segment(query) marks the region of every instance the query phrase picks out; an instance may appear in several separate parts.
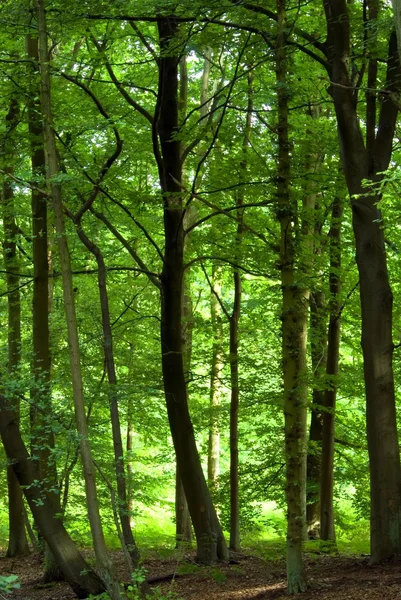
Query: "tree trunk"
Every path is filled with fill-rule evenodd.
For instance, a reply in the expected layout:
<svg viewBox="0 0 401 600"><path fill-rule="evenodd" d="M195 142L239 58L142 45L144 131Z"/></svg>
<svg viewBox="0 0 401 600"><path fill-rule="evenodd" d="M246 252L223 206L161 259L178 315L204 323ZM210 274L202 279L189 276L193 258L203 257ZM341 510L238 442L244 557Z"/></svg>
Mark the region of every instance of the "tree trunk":
<svg viewBox="0 0 401 600"><path fill-rule="evenodd" d="M239 267L235 267L233 272L234 292L234 304L232 313L230 317L230 351L229 358L231 381L230 422L230 550L240 551L240 512L239 489L239 462L238 427L240 392L239 383L238 327L241 311L242 288L241 273ZM248 95L247 112L242 149L242 156L240 167L239 184L245 183L247 169L247 153L250 142L253 108L253 73L248 73ZM236 195L237 217L238 221L235 242L234 259L237 265L241 265L241 258L243 226L243 213L242 206L244 202L244 188L240 186Z"/></svg>
<svg viewBox="0 0 401 600"><path fill-rule="evenodd" d="M32 226L32 249L34 272L32 312L33 318L33 349L32 370L35 384L31 390L31 409L30 414L32 443L36 449L34 454L38 457L38 466L42 481L47 481L49 489L57 489L57 469L54 456L50 453L55 446L54 433L49 425L52 415L50 371L51 365L49 326L49 299L48 295L49 281L47 222L47 198L34 188L31 192ZM27 35L26 40L27 55L33 62L31 96L28 106L28 125L30 140L32 174L45 176L44 133L39 98L39 87L37 83L35 72L39 62L38 39ZM62 573L48 547L45 544L44 582L63 580ZM52 493L56 513L62 514L59 494Z"/></svg>
<svg viewBox="0 0 401 600"><path fill-rule="evenodd" d="M156 142L155 152L158 165L164 204L165 249L161 283L162 307L161 322L162 366L165 395L169 420L180 476L182 480L197 540L197 556L199 561L206 563L228 558L228 553L221 527L206 483L196 445L192 422L189 414L182 348L182 291L184 271L183 255L184 251L184 238L182 200L180 187L181 171L180 142L175 138L178 128L178 104L177 100L178 82L178 57L171 51L170 42L176 38L178 28L175 19L159 19L158 24L161 54L159 60L159 88L155 119L155 126L160 142L160 151Z"/></svg>
<svg viewBox="0 0 401 600"><path fill-rule="evenodd" d="M15 219L14 192L9 180L5 179L3 183L2 194L2 212L4 235L3 249L4 255L4 268L6 272L8 315L8 372L11 378L16 377L21 361L21 315L19 281L19 263L17 253L17 231ZM11 465L7 469L8 502L9 510L9 537L6 557L25 556L30 553L25 531L23 495ZM17 100L12 100L9 111L6 117L7 131L2 150L3 167L6 173L13 174L13 167L12 134L18 123L19 107ZM14 402L13 408L17 419L19 418L19 400Z"/></svg>
<svg viewBox="0 0 401 600"><path fill-rule="evenodd" d="M213 333L212 360L211 367L210 390L210 410L209 427L208 450L208 484L212 492L216 489L216 481L220 473L220 438L219 415L222 393L223 347L223 337L222 312L220 304L216 297L221 295L221 270L213 264L212 281L213 291L211 295L211 321Z"/></svg>
<svg viewBox="0 0 401 600"><path fill-rule="evenodd" d="M104 356L109 386L108 387L115 465L114 465L117 484L118 501L118 512L125 544L131 559L130 567L132 571L138 567L140 558L138 549L132 533L127 502L127 495L123 448L118 401L117 377L114 358L113 345L113 339L108 296L106 267L103 256L100 250L86 235L82 229L80 221L75 220L79 237L88 250L94 255L98 266L98 283L102 320Z"/></svg>
<svg viewBox="0 0 401 600"><path fill-rule="evenodd" d="M127 423L126 445L127 455L127 506L131 529L135 528L134 511L134 478L133 455L134 424L134 411L132 393L128 394ZM130 350L130 357L129 376L131 381L133 376L132 367L133 355L134 349L132 344Z"/></svg>
<svg viewBox="0 0 401 600"><path fill-rule="evenodd" d="M176 467L175 504L176 534L176 547L179 548L182 543L187 544L191 542L192 538L192 534L191 523L188 505L182 481L179 474L178 467Z"/></svg>
<svg viewBox="0 0 401 600"><path fill-rule="evenodd" d="M341 266L341 237L342 201L338 196L334 201L332 211L332 221L329 234L330 244L330 312L328 332L327 361L327 377L328 383L324 395L323 427L322 432L321 481L320 493L321 509L321 541L331 542L330 547L335 548L334 512L333 505L334 479L334 456L335 410L337 386L335 379L338 373L340 338L340 301L339 297L341 286L340 270Z"/></svg>
<svg viewBox="0 0 401 600"><path fill-rule="evenodd" d="M313 384L311 416L307 462L307 503L306 512L308 536L311 540L320 537L320 489L322 432L323 418L322 413L324 401L324 392L322 378L322 373L326 373L327 353L326 314L324 293L316 290L311 297L311 323L310 327L311 333L311 357L313 376Z"/></svg>
<svg viewBox="0 0 401 600"><path fill-rule="evenodd" d="M77 428L80 438L80 447L85 483L89 519L94 549L99 573L104 581L112 600L120 600L121 596L119 584L114 577L112 565L108 555L101 523L97 495L95 474L89 439L85 408L80 360L80 354L72 276L71 262L64 224L64 218L60 186L55 180L59 172L54 130L52 120L50 66L50 58L47 43L46 16L43 0L37 0L37 8L39 35L39 49L41 84L41 103L44 122L44 131L47 174L52 197L55 223L62 276L64 304L67 324L72 384Z"/></svg>
<svg viewBox="0 0 401 600"><path fill-rule="evenodd" d="M306 521L306 420L307 392L305 384L307 328L307 293L296 280L294 271L295 251L295 225L297 221L297 208L294 200L290 194L290 155L288 117L288 101L285 0L277 0L278 26L276 53L277 100L278 104L278 153L277 212L280 223L281 234L280 241L280 267L283 298L282 311L282 341L285 431L287 519L287 571L288 593L293 594L305 591L307 586L304 574L302 555Z"/></svg>
<svg viewBox="0 0 401 600"><path fill-rule="evenodd" d="M335 108L344 170L352 205L353 226L356 243L356 258L359 274L362 323L362 343L366 396L367 433L370 469L371 499L371 558L373 562L383 560L401 552L401 479L399 449L397 432L392 358L393 354L392 329L392 293L388 276L382 217L377 205L380 199L374 186L364 187L363 182L367 180L380 182L380 173L386 170L389 164L398 109L391 96L399 94L400 84L400 69L395 32L391 35L389 43L388 64L385 88L389 92L381 97L378 125L374 127L368 122L368 135L374 140L365 148L356 110L357 100L347 66L350 55L350 23L346 0L336 0L331 2L325 2L330 68L330 77L334 84L331 89Z"/></svg>
<svg viewBox="0 0 401 600"><path fill-rule="evenodd" d="M32 512L34 519L55 557L62 570L66 580L79 598L85 598L89 595L101 594L106 589L98 576L85 561L64 527L59 517L55 512L53 502L46 491L41 490L36 483L40 477L37 466L31 459L26 449L20 434L17 417L13 410L10 410L9 403L4 397L0 397L0 433L6 454L12 465L15 474L20 484L23 488L25 497Z"/></svg>

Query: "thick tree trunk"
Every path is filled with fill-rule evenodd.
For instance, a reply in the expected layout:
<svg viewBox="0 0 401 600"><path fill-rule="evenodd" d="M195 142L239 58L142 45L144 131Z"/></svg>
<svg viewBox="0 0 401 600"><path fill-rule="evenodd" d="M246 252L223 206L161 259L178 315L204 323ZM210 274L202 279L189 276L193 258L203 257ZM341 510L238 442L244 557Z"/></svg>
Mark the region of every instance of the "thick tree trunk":
<svg viewBox="0 0 401 600"><path fill-rule="evenodd" d="M339 297L341 285L340 273L341 263L341 236L342 202L338 196L334 201L332 211L332 221L329 234L330 244L330 312L328 332L327 359L327 378L329 382L324 394L324 404L322 438L321 477L320 497L321 507L321 540L331 543L331 549L335 544L334 513L333 504L334 482L334 454L335 412L337 385L335 379L338 373L339 352L340 344L340 301Z"/></svg>
<svg viewBox="0 0 401 600"><path fill-rule="evenodd" d="M326 372L327 352L326 314L324 293L316 290L311 297L311 322L310 326L311 334L311 357L313 376L313 386L311 416L307 462L307 503L306 512L308 536L311 540L320 537L320 494L321 460L322 431L323 419L322 413L324 402L324 392L322 378L322 374Z"/></svg>
<svg viewBox="0 0 401 600"><path fill-rule="evenodd" d="M216 297L221 295L221 270L213 264L212 279L213 291L211 294L211 321L213 333L212 360L211 364L210 387L210 411L209 426L208 449L208 484L212 492L216 486L216 481L220 473L220 438L219 415L222 393L223 347L223 339L222 312L220 304Z"/></svg>
<svg viewBox="0 0 401 600"><path fill-rule="evenodd" d="M306 372L307 316L308 293L296 279L295 266L296 249L295 244L295 226L297 222L297 207L290 193L290 149L289 142L286 35L286 15L285 0L277 0L278 30L276 53L277 100L278 104L278 158L277 209L281 232L280 243L280 267L283 298L282 311L282 346L283 368L286 465L287 535L287 571L288 593L293 594L305 591L307 586L304 574L302 555L303 545L306 534L306 417L307 399Z"/></svg>
<svg viewBox="0 0 401 600"><path fill-rule="evenodd" d="M385 559L401 552L401 484L400 461L396 417L392 359L393 353L392 330L392 293L388 276L382 217L377 205L380 200L373 187L365 188L362 182L366 180L380 181L380 173L386 170L389 164L398 109L391 96L399 94L400 84L400 69L395 32L390 36L386 84L387 94L382 96L378 125L374 128L368 122L369 147L365 148L357 114L355 93L347 66L351 51L349 14L346 0L324 2L326 13L330 70L330 77L334 84L331 91L336 112L338 131L345 175L352 202L353 227L356 241L356 257L360 280L360 289L362 324L362 344L365 380L367 428L371 486L371 556L373 562Z"/></svg>
<svg viewBox="0 0 401 600"><path fill-rule="evenodd" d="M182 481L179 474L178 467L176 467L175 503L176 534L176 548L180 547L182 543L187 544L191 542L192 538L192 534L191 523L188 505Z"/></svg>
<svg viewBox="0 0 401 600"><path fill-rule="evenodd" d="M0 396L0 433L6 454L12 465L15 474L20 484L23 488L25 497L32 512L34 519L55 557L63 572L65 578L79 598L86 598L91 594L95 595L104 592L105 588L102 581L85 561L63 526L62 522L54 510L54 504L47 492L40 489L36 483L41 478L35 464L31 459L24 445L19 429L17 416L9 407L9 401Z"/></svg>
<svg viewBox="0 0 401 600"><path fill-rule="evenodd" d="M18 269L19 263L17 253L17 235L15 217L14 195L12 186L9 181L5 178L2 190L2 212L4 236L3 246L4 258L4 268L6 272L8 315L8 363L7 370L11 377L15 377L19 368L21 359L21 313ZM29 555L29 548L26 536L23 506L23 495L13 470L11 466L7 466L8 501L9 511L9 538L6 556L11 557ZM12 134L18 123L19 107L17 100L12 100L9 111L6 117L7 131L4 145L2 149L2 166L7 173L12 174L13 170L12 165L13 161L12 142ZM19 417L19 402L16 400L13 407L17 418Z"/></svg>
<svg viewBox="0 0 401 600"><path fill-rule="evenodd" d="M156 132L160 140L161 152L155 148L164 203L165 248L163 269L161 279L162 291L162 319L161 326L162 366L164 386L168 415L180 476L182 480L197 541L197 555L200 562L211 563L219 558L228 559L228 553L222 530L215 511L202 469L189 412L182 349L182 292L184 269L183 259L184 245L183 215L180 183L181 177L181 168L180 145L176 137L178 125L178 104L177 100L178 80L177 72L178 58L172 54L170 46L171 39L176 43L177 25L173 17L166 19L160 19L158 24L161 54L159 61L159 92L155 120Z"/></svg>
<svg viewBox="0 0 401 600"><path fill-rule="evenodd" d="M80 447L85 483L88 512L94 549L99 573L104 581L112 600L120 600L121 596L119 584L114 577L112 565L108 555L101 523L98 502L94 467L88 433L83 392L83 386L80 362L80 354L70 255L64 225L64 218L60 186L55 180L58 174L58 161L52 119L50 68L50 58L47 43L46 16L43 0L37 0L37 7L39 38L39 49L41 84L41 103L44 122L44 131L47 174L52 197L61 271L62 275L64 304L67 324L72 384L77 428L80 438Z"/></svg>

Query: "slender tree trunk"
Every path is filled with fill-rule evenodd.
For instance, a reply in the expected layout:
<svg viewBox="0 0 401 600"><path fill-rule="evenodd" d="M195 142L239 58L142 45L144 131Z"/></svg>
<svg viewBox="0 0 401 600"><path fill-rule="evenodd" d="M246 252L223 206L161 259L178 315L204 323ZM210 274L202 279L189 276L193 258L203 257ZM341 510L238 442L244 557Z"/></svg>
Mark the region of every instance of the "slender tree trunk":
<svg viewBox="0 0 401 600"><path fill-rule="evenodd" d="M135 525L134 516L134 478L133 455L134 425L134 407L132 394L128 394L127 422L126 446L127 454L127 506L131 529L133 529ZM133 371L132 367L134 347L131 344L130 351L129 379L132 380L133 375Z"/></svg>
<svg viewBox="0 0 401 600"><path fill-rule="evenodd" d="M222 312L220 304L216 297L221 295L221 270L213 263L212 279L213 291L211 295L211 321L213 332L212 361L211 366L210 393L210 410L209 427L208 450L208 483L212 493L216 486L216 481L220 473L220 436L219 415L222 393L223 348L223 335Z"/></svg>
<svg viewBox="0 0 401 600"><path fill-rule="evenodd" d="M189 279L189 272L185 271L183 280L182 318L182 347L184 368L186 383L188 385L190 374L192 351L192 339L193 321L191 293ZM181 542L189 544L192 540L192 536L191 521L183 484L180 477L177 464L176 471L176 498L175 502L176 512L176 539L178 546ZM190 209L186 214L184 220L184 227L186 228L191 220ZM184 243L184 256L189 239L188 234Z"/></svg>
<svg viewBox="0 0 401 600"><path fill-rule="evenodd" d="M331 2L325 1L328 40L327 41L330 79L334 84L331 89L336 113L339 138L347 186L352 200L353 227L356 241L356 259L359 273L362 323L362 346L364 362L368 448L369 454L371 494L371 558L373 562L383 560L401 552L401 484L400 461L396 419L393 370L392 313L392 293L388 276L382 218L378 205L380 197L374 187L366 188L362 183L367 180L379 182L381 173L387 169L389 164L398 109L392 98L400 91L400 66L395 32L390 37L385 89L389 92L381 97L378 125L374 127L368 114L367 127L369 146L365 147L356 109L357 98L347 66L351 50L349 13L346 0L336 0ZM377 114L370 105L370 115Z"/></svg>
<svg viewBox="0 0 401 600"><path fill-rule="evenodd" d="M321 487L320 491L321 503L321 540L332 542L331 547L335 546L334 512L333 505L334 481L334 455L335 411L337 384L335 380L338 373L340 338L340 301L339 297L341 286L340 270L341 266L341 237L342 203L340 198L336 197L333 204L332 213L332 221L329 234L330 244L330 312L328 332L327 369L327 379L329 383L324 395L324 403L322 441L321 476Z"/></svg>
<svg viewBox="0 0 401 600"><path fill-rule="evenodd" d="M72 384L77 428L80 438L80 448L85 482L88 513L97 565L101 576L104 581L112 600L120 600L121 596L118 582L114 578L112 565L108 555L101 523L97 495L95 474L90 445L84 403L79 344L69 249L65 231L63 210L60 185L55 181L59 171L52 118L50 69L50 58L47 43L46 18L43 0L37 0L39 36L39 48L41 83L41 103L44 123L45 150L47 171L53 204L54 215L63 285L63 292L68 334Z"/></svg>
<svg viewBox="0 0 401 600"><path fill-rule="evenodd" d="M192 310L192 303L189 279L189 271L183 274L182 307L182 345L184 368L186 383L188 385L190 374L192 351L192 331L193 327ZM176 526L176 546L179 547L181 543L187 544L192 541L192 531L188 505L182 481L179 472L178 463L176 462L175 508ZM178 118L180 123L184 121L187 111L188 85L187 58L184 52L179 62L179 95ZM185 229L190 225L192 220L191 216L193 212L191 205L183 216L183 225ZM190 233L184 238L184 258L190 241ZM184 172L182 169L181 176L181 181L185 183ZM182 144L180 149L181 161L182 159Z"/></svg>
<svg viewBox="0 0 401 600"><path fill-rule="evenodd" d="M233 272L234 290L234 305L230 320L230 351L229 358L231 381L230 426L230 548L235 551L240 551L240 511L239 488L239 462L238 427L240 392L239 383L239 356L238 352L239 338L238 328L241 311L242 288L241 273L239 267L235 267ZM240 165L240 184L245 181L247 169L247 153L250 142L253 108L253 75L249 72L248 79L248 97L246 121L242 149L242 159ZM235 243L234 259L238 266L241 262L241 253L243 229L243 212L242 207L244 200L243 187L240 187L236 195L237 216L238 220Z"/></svg>
<svg viewBox="0 0 401 600"><path fill-rule="evenodd" d="M17 253L17 231L15 219L14 192L9 180L5 179L3 184L2 195L2 212L4 235L3 249L4 255L4 266L6 273L8 313L8 372L11 377L15 377L19 368L21 359L21 315L19 281L19 263ZM11 557L28 555L29 551L25 530L23 495L17 479L11 465L7 467L7 478L9 510L9 538L6 556ZM2 150L4 164L3 168L7 173L12 174L13 170L12 166L13 156L11 140L13 131L17 126L19 114L19 106L17 100L12 100L9 111L6 117L7 129L6 136ZM14 411L17 419L19 419L19 401L14 401Z"/></svg>
<svg viewBox="0 0 401 600"><path fill-rule="evenodd" d="M324 402L324 392L322 378L322 373L326 373L327 353L326 310L324 293L316 290L311 297L311 323L310 327L311 333L311 358L313 375L313 384L311 416L307 462L307 518L308 538L313 539L320 537L320 490L322 433L323 419L322 413Z"/></svg>
<svg viewBox="0 0 401 600"><path fill-rule="evenodd" d="M180 142L175 138L178 130L178 59L175 52L171 51L170 42L177 43L177 24L173 17L158 20L161 55L159 59L159 89L155 120L155 133L160 141L160 151L155 143L155 154L157 159L164 204L165 245L163 271L161 277L162 313L161 334L163 379L169 420L180 476L182 480L197 540L197 555L200 562L211 563L219 558L228 559L228 553L221 527L206 483L196 445L192 422L189 415L182 346L182 292L184 269L183 257L184 245L183 213L180 183L181 177Z"/></svg>
<svg viewBox="0 0 401 600"><path fill-rule="evenodd" d="M25 496L36 523L54 555L63 572L65 578L79 598L86 598L91 594L95 595L103 593L105 589L103 582L85 561L67 532L58 516L54 510L54 504L47 492L40 489L36 483L40 477L37 465L30 457L23 442L19 429L19 424L14 411L9 406L9 401L0 396L0 433L6 454L12 465L15 474L24 491Z"/></svg>
<svg viewBox="0 0 401 600"><path fill-rule="evenodd" d="M31 432L33 443L36 447L35 454L38 458L41 480L47 483L48 489L57 489L57 469L54 456L50 452L56 446L50 422L52 415L50 370L51 366L49 327L49 299L48 295L49 281L47 220L47 198L35 189L31 191L32 223L32 248L34 271L32 310L33 320L33 351L32 370L35 384L31 391ZM44 133L39 98L39 83L36 78L36 71L32 69L31 99L28 105L28 126L30 138L32 174L45 176ZM45 559L44 582L62 580L62 573L49 549L45 543ZM26 40L27 55L37 67L39 60L38 39L27 35ZM61 515L60 494L52 493L55 512Z"/></svg>
<svg viewBox="0 0 401 600"><path fill-rule="evenodd" d="M116 479L119 503L118 509L124 541L131 558L131 571L138 567L140 557L138 548L134 539L131 528L128 509L123 447L118 402L117 378L114 357L112 331L108 296L106 267L103 256L99 248L87 237L79 222L76 222L78 234L82 242L95 257L98 267L98 283L102 320L104 355L109 386L108 389L114 453Z"/></svg>

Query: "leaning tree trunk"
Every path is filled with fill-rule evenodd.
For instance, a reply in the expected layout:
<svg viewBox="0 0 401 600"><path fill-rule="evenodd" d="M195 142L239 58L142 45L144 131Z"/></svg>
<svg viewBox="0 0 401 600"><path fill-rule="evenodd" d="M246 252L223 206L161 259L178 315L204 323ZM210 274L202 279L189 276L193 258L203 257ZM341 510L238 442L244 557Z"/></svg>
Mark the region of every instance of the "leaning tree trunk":
<svg viewBox="0 0 401 600"><path fill-rule="evenodd" d="M17 252L17 229L15 219L14 194L10 181L5 177L2 192L2 211L4 238L3 247L6 276L8 312L8 372L11 378L16 377L21 361L21 313L18 268L19 264ZM25 530L23 495L19 483L10 464L7 468L8 501L9 513L9 537L6 557L25 556L30 553ZM6 117L7 130L2 150L4 167L5 172L12 175L13 169L12 134L18 124L19 110L18 100L13 99ZM17 421L19 418L19 401L15 400L13 407Z"/></svg>
<svg viewBox="0 0 401 600"><path fill-rule="evenodd" d="M98 283L102 322L104 357L108 380L108 390L114 454L114 465L117 484L118 500L118 511L123 536L123 540L130 557L130 567L132 571L138 567L140 558L138 549L132 533L127 502L127 496L125 467L118 400L117 376L114 357L112 332L107 285L107 274L104 259L99 247L87 237L80 224L80 220L75 220L79 237L88 250L94 255L98 266Z"/></svg>
<svg viewBox="0 0 401 600"><path fill-rule="evenodd" d="M54 504L47 492L40 489L36 483L40 478L39 471L35 462L31 460L22 439L15 413L9 405L9 401L0 395L0 433L6 454L11 463L15 474L24 491L25 496L36 523L49 546L58 564L62 570L65 578L79 598L86 598L91 594L95 595L103 593L105 589L103 582L85 561L67 532L54 508Z"/></svg>
<svg viewBox="0 0 401 600"><path fill-rule="evenodd" d="M53 124L51 98L50 59L47 43L46 16L43 0L37 0L37 7L39 34L39 49L41 84L41 103L44 122L44 132L47 173L53 204L54 216L62 277L64 302L67 325L72 384L77 428L80 438L80 449L85 483L88 513L93 543L98 569L110 595L112 600L120 600L121 596L119 584L114 577L112 565L108 555L101 523L98 502L94 467L89 439L85 408L80 360L80 354L70 255L65 231L63 210L60 185L56 180L58 173L58 163Z"/></svg>
<svg viewBox="0 0 401 600"><path fill-rule="evenodd" d="M330 312L327 340L327 366L326 370L328 383L324 395L324 403L322 437L320 503L321 515L320 537L325 543L330 542L329 549L335 548L334 509L333 505L334 483L334 433L336 397L337 387L336 377L338 373L339 352L340 344L340 301L339 297L341 286L341 236L342 200L337 196L333 202L331 227L329 232L330 248L330 298L329 302Z"/></svg>
<svg viewBox="0 0 401 600"><path fill-rule="evenodd" d="M196 445L192 422L189 413L182 347L182 291L184 271L184 237L181 180L181 168L180 145L176 135L178 131L178 104L177 100L178 80L178 58L169 45L172 40L177 44L177 22L172 17L158 20L158 27L161 53L158 64L159 68L159 86L154 128L160 142L160 151L155 143L155 152L158 165L164 205L164 225L165 241L164 262L161 278L162 312L161 319L162 371L168 415L180 476L182 480L197 541L197 555L200 562L211 563L219 558L228 559L228 553L221 527L206 483Z"/></svg>
<svg viewBox="0 0 401 600"><path fill-rule="evenodd" d="M400 93L400 67L395 32L390 36L387 72L385 88L387 92L381 98L378 124L375 123L376 108L367 115L367 147L365 147L357 113L356 91L353 87L347 65L351 53L350 22L346 0L336 0L325 4L329 54L329 72L332 82L331 93L334 103L346 182L351 198L353 226L356 243L356 259L359 273L362 325L362 343L366 397L367 434L370 470L371 514L371 558L373 562L385 559L401 552L401 484L400 461L396 417L392 358L393 354L392 327L392 293L388 276L382 217L378 205L380 197L374 184L380 182L382 172L388 169L398 109L392 98ZM370 187L363 186L366 179L374 182ZM375 103L376 95L369 100Z"/></svg>

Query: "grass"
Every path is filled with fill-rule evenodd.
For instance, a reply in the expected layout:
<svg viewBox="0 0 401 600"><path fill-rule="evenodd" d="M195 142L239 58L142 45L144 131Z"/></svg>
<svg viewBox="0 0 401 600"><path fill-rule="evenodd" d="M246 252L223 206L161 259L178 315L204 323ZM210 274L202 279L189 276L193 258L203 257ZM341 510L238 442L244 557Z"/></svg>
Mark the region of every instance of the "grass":
<svg viewBox="0 0 401 600"><path fill-rule="evenodd" d="M160 558L174 557L178 560L184 551L175 549L175 526L173 522L171 512L162 507L155 508L143 510L137 520L134 532L135 538L144 559L156 556ZM277 508L274 503L266 503L262 508L261 516L254 528L243 533L242 540L242 546L250 552L267 560L279 560L285 558L286 519L284 511ZM338 508L339 519L336 523L337 547L339 553L349 555L369 554L369 524L367 519L357 519L351 504L343 501ZM8 536L8 526L6 513L2 512L0 522L0 537L5 547ZM72 535L76 538L79 544L90 547L92 543L88 532L78 531L76 536L72 530ZM311 541L306 543L305 550L312 557L322 551L319 541ZM114 533L110 532L105 535L108 548L117 550L120 546L118 538Z"/></svg>

